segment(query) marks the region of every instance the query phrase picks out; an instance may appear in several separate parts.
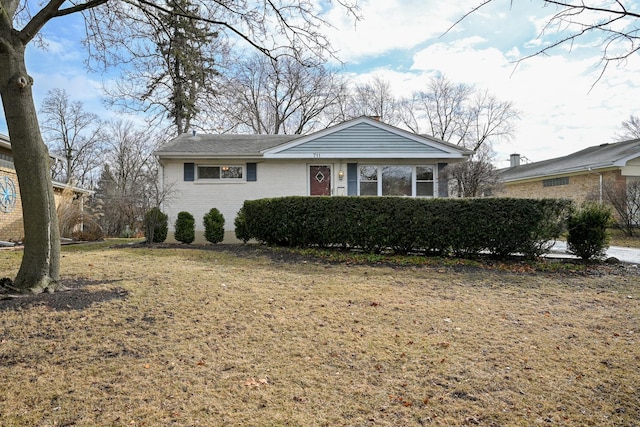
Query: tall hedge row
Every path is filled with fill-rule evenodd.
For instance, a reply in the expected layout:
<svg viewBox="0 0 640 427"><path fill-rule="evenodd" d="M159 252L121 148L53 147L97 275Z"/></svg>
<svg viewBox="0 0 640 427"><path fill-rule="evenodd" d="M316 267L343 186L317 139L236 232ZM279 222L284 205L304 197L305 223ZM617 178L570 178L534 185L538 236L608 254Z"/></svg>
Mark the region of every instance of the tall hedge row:
<svg viewBox="0 0 640 427"><path fill-rule="evenodd" d="M558 237L562 232L571 204L569 200L492 198L472 199L423 199L388 197L285 197L246 201L235 221L236 233L244 240L254 239L270 245L360 248L364 251L374 253L390 249L397 253L418 252L441 255L450 254L465 257L475 256L482 252L503 256L519 253L533 258L549 251L548 241Z"/></svg>

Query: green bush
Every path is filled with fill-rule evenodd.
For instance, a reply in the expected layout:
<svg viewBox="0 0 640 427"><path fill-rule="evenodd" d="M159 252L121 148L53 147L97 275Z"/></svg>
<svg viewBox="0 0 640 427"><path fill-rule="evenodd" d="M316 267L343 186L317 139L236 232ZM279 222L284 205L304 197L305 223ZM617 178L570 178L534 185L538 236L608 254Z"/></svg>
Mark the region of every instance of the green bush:
<svg viewBox="0 0 640 427"><path fill-rule="evenodd" d="M193 242L195 238L195 220L192 214L184 211L177 214L177 218L175 222L175 230L174 235L176 240L185 244L189 244Z"/></svg>
<svg viewBox="0 0 640 427"><path fill-rule="evenodd" d="M477 199L424 199L389 197L284 197L246 201L242 207L241 229L242 240L255 239L270 245L358 248L371 254L390 250L396 253L418 252L440 255L452 254L462 257L473 257L486 252L501 257L517 254L533 257L546 253L550 248L550 242L561 234L570 204L568 200L491 198Z"/></svg>
<svg viewBox="0 0 640 427"><path fill-rule="evenodd" d="M584 260L597 259L601 258L605 256L609 241L609 236L607 233L607 228L610 224L612 220L612 213L609 207L596 203L588 203L583 205L580 209L570 214L567 220L568 233L567 238L567 246L568 252L573 254Z"/></svg>
<svg viewBox="0 0 640 427"><path fill-rule="evenodd" d="M162 212L159 208L156 207L149 210L145 215L144 222L145 234L147 243L161 243L166 240L168 232L168 216Z"/></svg>
<svg viewBox="0 0 640 427"><path fill-rule="evenodd" d="M241 208L238 213L235 219L234 218L235 234L236 238L246 243L251 239L251 237L247 228L243 209Z"/></svg>
<svg viewBox="0 0 640 427"><path fill-rule="evenodd" d="M204 215L203 220L205 231L205 238L209 243L215 244L223 241L224 237L224 228L225 220L223 216L217 208L212 208L208 213Z"/></svg>

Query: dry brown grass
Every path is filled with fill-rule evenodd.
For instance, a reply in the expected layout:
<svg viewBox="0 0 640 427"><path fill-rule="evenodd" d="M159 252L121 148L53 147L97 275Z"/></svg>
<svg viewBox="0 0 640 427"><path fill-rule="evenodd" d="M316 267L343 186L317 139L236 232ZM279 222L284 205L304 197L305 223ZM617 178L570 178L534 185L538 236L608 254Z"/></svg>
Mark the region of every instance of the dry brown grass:
<svg viewBox="0 0 640 427"><path fill-rule="evenodd" d="M15 308L15 301L0 301L0 426L417 426L509 426L513 425L640 426L640 350L638 346L640 310L638 276L608 274L580 275L546 273L522 274L471 269L461 273L449 268L362 266L313 262L279 263L263 256L194 249L104 249L95 245L93 250L65 250L62 269L69 279L90 281L84 291L108 293L115 288L127 297L98 302L81 309L50 304L46 298ZM1 251L0 277L13 276L18 268L20 253Z"/></svg>

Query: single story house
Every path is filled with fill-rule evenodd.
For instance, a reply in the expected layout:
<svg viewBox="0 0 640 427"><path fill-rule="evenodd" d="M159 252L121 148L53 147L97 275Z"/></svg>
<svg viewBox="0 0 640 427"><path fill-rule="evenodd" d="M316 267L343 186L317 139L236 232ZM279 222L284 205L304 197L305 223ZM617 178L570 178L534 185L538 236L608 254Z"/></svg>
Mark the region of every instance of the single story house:
<svg viewBox="0 0 640 427"><path fill-rule="evenodd" d="M18 181L14 165L10 140L8 136L0 134L0 244L3 242L13 242L22 241L24 237L21 199L20 194ZM71 189L81 204L92 192L88 190L53 181L54 196L58 205L62 198L64 190Z"/></svg>
<svg viewBox="0 0 640 427"><path fill-rule="evenodd" d="M194 215L196 222L196 241L204 242L202 218L211 208L217 208L225 218L225 241L233 241L234 220L244 201L270 197L295 196L376 196L447 197L448 182L439 174L448 163L466 161L471 151L432 137L413 133L391 126L373 118L363 116L308 135L183 134L162 145L155 153L161 166L160 185L169 195L160 208L169 216L169 239L173 239L173 226L179 212L186 211Z"/></svg>
<svg viewBox="0 0 640 427"><path fill-rule="evenodd" d="M504 183L503 191L498 195L509 197L538 198L568 198L579 204L588 200L602 201L604 191L606 186L615 183L626 183L627 178L640 177L640 139L626 141L597 145L582 150L562 157L525 164L521 164L519 154L512 154L510 167L499 170Z"/></svg>

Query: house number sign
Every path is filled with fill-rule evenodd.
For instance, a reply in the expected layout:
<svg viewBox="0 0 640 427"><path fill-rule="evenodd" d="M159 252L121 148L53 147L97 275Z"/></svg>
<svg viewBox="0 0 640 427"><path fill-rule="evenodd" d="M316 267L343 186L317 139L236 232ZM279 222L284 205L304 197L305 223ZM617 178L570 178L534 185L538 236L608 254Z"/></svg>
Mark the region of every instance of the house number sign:
<svg viewBox="0 0 640 427"><path fill-rule="evenodd" d="M0 212L7 213L11 212L15 207L17 197L15 184L12 179L7 176L0 179Z"/></svg>

